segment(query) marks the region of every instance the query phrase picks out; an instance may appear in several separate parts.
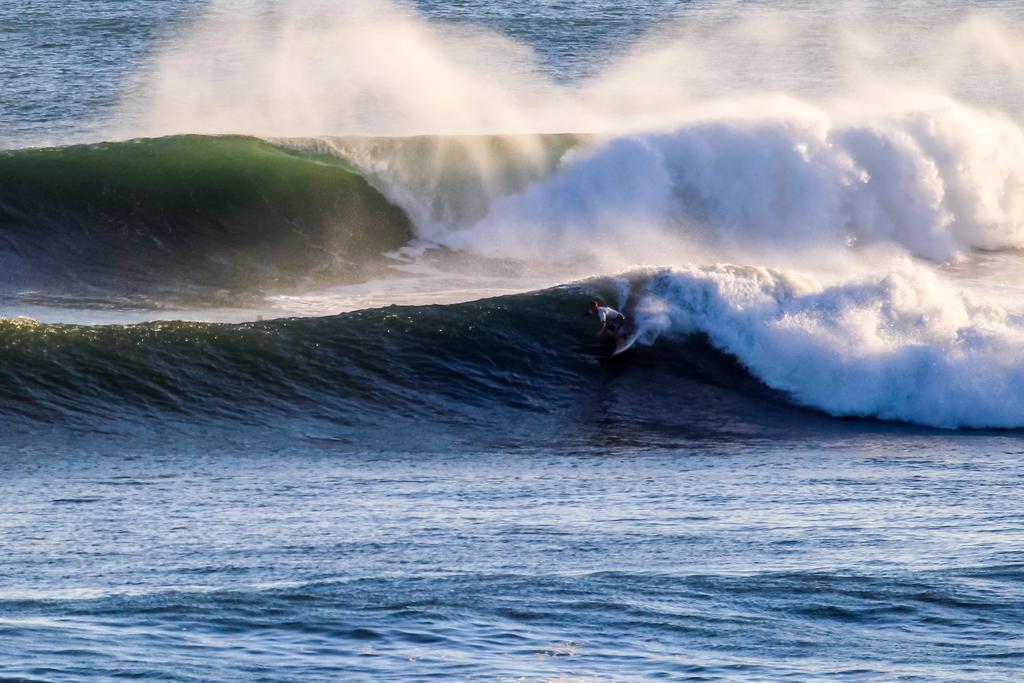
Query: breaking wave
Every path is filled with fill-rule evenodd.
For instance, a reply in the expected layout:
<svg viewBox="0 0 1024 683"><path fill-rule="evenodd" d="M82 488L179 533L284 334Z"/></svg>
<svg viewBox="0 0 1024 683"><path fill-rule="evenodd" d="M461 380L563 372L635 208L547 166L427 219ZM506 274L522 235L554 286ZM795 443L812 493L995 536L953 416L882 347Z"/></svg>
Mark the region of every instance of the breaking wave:
<svg viewBox="0 0 1024 683"><path fill-rule="evenodd" d="M495 255L548 259L600 258L608 253L640 263L664 262L667 252L684 261L701 252L755 260L803 248L854 249L884 244L894 246L913 255L940 262L972 250L1018 249L1024 247L1024 132L1018 124L1005 117L940 98L898 112L836 112L789 99L748 103L758 116L729 113L688 123L667 131L614 136L576 153L554 177L516 194L498 199L479 223L440 238L448 246Z"/></svg>
<svg viewBox="0 0 1024 683"><path fill-rule="evenodd" d="M637 272L621 278L600 279L538 292L446 306L391 307L329 317L232 324L166 322L127 326L46 325L23 319L0 322L0 382L4 413L29 419L88 424L95 421L207 420L277 425L284 419L326 422L345 433L368 427L394 429L456 424L485 431L496 419L537 432L586 433L593 422L611 413L631 415L632 426L701 429L711 422L719 425L769 424L786 403L835 416L882 418L938 427L1012 428L1024 426L1024 370L1019 351L1024 341L1024 318L960 292L922 268L828 286L795 273L753 267L717 266ZM641 339L631 354L610 360L606 341L593 337L594 323L580 317L584 302L595 294L621 306L637 323Z"/></svg>

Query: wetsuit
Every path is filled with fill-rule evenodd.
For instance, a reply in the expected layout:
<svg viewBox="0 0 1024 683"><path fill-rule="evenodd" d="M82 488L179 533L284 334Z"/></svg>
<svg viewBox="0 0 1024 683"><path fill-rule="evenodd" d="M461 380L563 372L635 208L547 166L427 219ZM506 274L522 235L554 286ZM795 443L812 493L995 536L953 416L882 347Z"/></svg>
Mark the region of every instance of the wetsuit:
<svg viewBox="0 0 1024 683"><path fill-rule="evenodd" d="M596 311L597 316L604 325L605 330L615 334L621 334L626 321L625 317L616 310L609 307L599 307Z"/></svg>

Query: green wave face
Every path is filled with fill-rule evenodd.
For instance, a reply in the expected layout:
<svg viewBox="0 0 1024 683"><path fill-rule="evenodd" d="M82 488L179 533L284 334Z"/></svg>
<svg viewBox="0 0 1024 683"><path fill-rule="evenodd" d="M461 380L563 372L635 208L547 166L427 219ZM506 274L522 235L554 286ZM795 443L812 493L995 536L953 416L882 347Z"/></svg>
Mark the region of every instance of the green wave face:
<svg viewBox="0 0 1024 683"><path fill-rule="evenodd" d="M191 285L235 289L293 285L303 280L359 281L381 253L401 246L413 236L409 218L373 187L354 166L338 156L301 152L249 137L176 136L166 138L43 149L0 152L0 255L10 266L6 278L13 286L78 283L85 286L137 288Z"/></svg>
<svg viewBox="0 0 1024 683"><path fill-rule="evenodd" d="M595 336L596 319L580 316L590 297L612 295L619 283L602 279L575 285L445 306L394 306L320 318L296 318L240 323L155 322L136 325L85 326L41 323L26 319L0 319L0 413L8 417L7 429L30 435L47 423L132 434L151 433L155 424L184 430L234 428L241 423L297 434L328 433L370 444L410 435L408 443L426 444L437 438L495 439L494 423L502 424L501 439L516 433L516 443L548 443L553 439L606 439L593 425L607 419L610 404L623 410L623 424L703 424L702 433L718 424L778 423L790 409L736 363L699 338L673 340L646 347L626 365L609 358L613 341ZM626 370L629 379L608 395L609 381ZM771 409L747 416L752 400Z"/></svg>

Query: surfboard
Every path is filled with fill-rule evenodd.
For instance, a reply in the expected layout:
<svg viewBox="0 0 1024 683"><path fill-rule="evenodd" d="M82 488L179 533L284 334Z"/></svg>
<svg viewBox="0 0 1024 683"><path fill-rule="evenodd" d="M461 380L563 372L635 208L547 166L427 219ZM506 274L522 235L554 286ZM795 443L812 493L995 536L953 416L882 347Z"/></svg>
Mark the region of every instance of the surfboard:
<svg viewBox="0 0 1024 683"><path fill-rule="evenodd" d="M625 339L616 339L616 348L611 355L614 357L629 350L635 343L639 335L637 331L633 330Z"/></svg>

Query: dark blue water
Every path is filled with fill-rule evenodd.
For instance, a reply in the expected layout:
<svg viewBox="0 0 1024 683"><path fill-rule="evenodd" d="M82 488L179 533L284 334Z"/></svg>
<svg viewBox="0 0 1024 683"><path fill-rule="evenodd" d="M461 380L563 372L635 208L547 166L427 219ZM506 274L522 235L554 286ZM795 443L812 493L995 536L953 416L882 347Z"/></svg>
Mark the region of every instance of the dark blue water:
<svg viewBox="0 0 1024 683"><path fill-rule="evenodd" d="M682 440L670 448L600 446L587 448L384 452L261 439L252 443L125 445L83 438L70 445L5 447L0 609L4 675L33 680L75 680L126 676L180 680L442 679L779 680L1014 680L1021 663L1022 516L1019 510L1020 452L1015 437L894 436L883 433L832 440L718 443Z"/></svg>
<svg viewBox="0 0 1024 683"><path fill-rule="evenodd" d="M231 681L393 680L1014 681L1024 665L1024 440L1021 312L1010 305L1021 282L1017 244L957 243L948 262L923 259L913 239L945 235L944 213L909 239L882 244L902 258L896 265L871 251L864 282L813 281L817 260L843 265L856 235L837 228L839 245L815 241L799 273L722 255L711 268L670 240L653 244L678 261L642 260L608 223L626 222L627 236L650 239L612 200L634 185L644 207L656 202L643 160L683 149L685 221L745 219L726 228L766 251L776 239L799 257L807 244L786 242L793 216L815 218L831 156L806 173L807 139L786 137L798 124L735 129L732 121L648 137L628 135L604 149L582 130L564 136L274 139L186 136L137 142L103 140L106 130L132 127L130 106L211 4L202 2L32 0L0 7L0 337L0 680L110 680ZM928 205L932 184L920 191L918 175L944 182L953 228L1004 209L976 232L1016 235L1015 166L995 151L1016 149L1012 58L971 79L974 93L1006 104L1007 129L958 105L853 126L826 147L895 128L866 154L885 185L863 214ZM671 22L707 36L772 3L423 1L401 5L452 41L469 25L482 25L532 49L539 72L566 89L593 77ZM762 70L763 55L740 60L745 87L773 89L789 73L801 93L826 89L834 64L807 82L803 69L832 47L816 33ZM622 357L581 313L592 296L622 308L648 335ZM516 227L542 256L588 242L623 259L561 277L524 258ZM894 25L941 23L972 13L965 3L925 3L889 15ZM918 132L951 131L968 131L918 165ZM239 2L213 8L273 18L291 12L283 3ZM484 226L458 247L434 221L457 213L460 227ZM789 4L793 22L857 18ZM1018 8L986 5L1007 31ZM867 172L838 184L876 192ZM710 182L684 160L704 158Z"/></svg>

